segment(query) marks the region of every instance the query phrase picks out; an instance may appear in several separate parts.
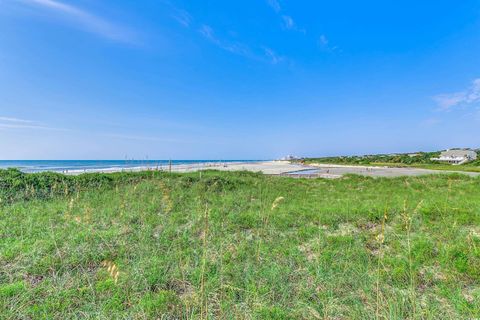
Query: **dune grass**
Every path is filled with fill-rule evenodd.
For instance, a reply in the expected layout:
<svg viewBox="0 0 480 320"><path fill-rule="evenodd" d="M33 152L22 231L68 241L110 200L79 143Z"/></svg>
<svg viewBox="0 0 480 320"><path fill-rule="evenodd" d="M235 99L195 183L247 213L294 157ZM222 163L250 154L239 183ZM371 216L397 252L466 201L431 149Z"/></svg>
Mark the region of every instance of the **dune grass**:
<svg viewBox="0 0 480 320"><path fill-rule="evenodd" d="M18 197L0 207L0 319L59 319L76 318L99 319L208 319L463 319L479 317L480 310L480 179L459 175L442 175L388 179L351 176L335 180L275 177L243 172L220 172L209 171L186 174L130 175L139 179L124 179L88 188L72 188L64 194L28 198Z"/></svg>

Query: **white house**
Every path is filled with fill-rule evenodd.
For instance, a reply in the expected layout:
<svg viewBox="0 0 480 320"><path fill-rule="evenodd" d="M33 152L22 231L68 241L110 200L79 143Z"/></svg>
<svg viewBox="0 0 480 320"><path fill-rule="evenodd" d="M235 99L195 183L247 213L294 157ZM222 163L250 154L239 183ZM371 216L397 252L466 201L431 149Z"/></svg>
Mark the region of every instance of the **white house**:
<svg viewBox="0 0 480 320"><path fill-rule="evenodd" d="M472 161L477 159L477 154L476 152L472 150L462 149L453 149L451 150L443 151L438 158L432 158L431 160L437 161L446 162L457 165Z"/></svg>

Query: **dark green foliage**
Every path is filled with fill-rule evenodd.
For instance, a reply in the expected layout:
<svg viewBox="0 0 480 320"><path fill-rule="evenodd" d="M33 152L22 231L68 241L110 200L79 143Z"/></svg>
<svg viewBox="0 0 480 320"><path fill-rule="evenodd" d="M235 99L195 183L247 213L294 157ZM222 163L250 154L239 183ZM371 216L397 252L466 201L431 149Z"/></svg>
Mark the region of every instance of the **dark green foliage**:
<svg viewBox="0 0 480 320"><path fill-rule="evenodd" d="M418 152L411 156L408 154L396 154L392 155L388 154L371 155L357 156L344 156L334 157L312 158L307 159L307 162L336 163L334 164L352 164L365 165L377 163L394 164L430 164L439 163L429 159L439 156L440 152Z"/></svg>
<svg viewBox="0 0 480 320"><path fill-rule="evenodd" d="M321 163L324 164L355 165L385 166L400 167L414 167L430 169L444 170L480 172L480 153L478 160L473 161L460 165L453 165L431 160L431 158L437 158L440 154L440 152L416 152L418 153L406 154L382 154L374 155L352 156L323 157L319 158L308 158L301 160L302 163L309 164Z"/></svg>
<svg viewBox="0 0 480 320"><path fill-rule="evenodd" d="M143 180L165 176L174 176L175 174L160 172L148 171L133 173L114 173L110 174L100 173L89 173L78 175L65 175L60 173L46 172L29 174L21 172L17 169L0 169L0 204L7 204L22 200L43 199L52 198L58 196L67 196L83 190L99 190L111 188L119 185L136 183Z"/></svg>

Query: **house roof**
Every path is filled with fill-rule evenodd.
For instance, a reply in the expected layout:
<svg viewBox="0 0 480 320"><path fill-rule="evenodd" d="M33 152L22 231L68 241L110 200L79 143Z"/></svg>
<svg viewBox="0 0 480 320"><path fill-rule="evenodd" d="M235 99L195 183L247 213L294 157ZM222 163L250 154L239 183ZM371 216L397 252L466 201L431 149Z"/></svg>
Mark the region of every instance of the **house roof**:
<svg viewBox="0 0 480 320"><path fill-rule="evenodd" d="M477 155L477 153L475 151L471 150L464 150L456 149L454 150L448 150L441 153L441 157L465 157L469 156L472 157L476 157Z"/></svg>

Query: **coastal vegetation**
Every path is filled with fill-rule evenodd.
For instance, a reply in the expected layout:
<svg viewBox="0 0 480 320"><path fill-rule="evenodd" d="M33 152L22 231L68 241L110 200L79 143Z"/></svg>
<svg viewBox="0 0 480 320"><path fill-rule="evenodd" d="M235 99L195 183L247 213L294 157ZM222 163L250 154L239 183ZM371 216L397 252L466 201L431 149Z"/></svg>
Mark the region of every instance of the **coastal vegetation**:
<svg viewBox="0 0 480 320"><path fill-rule="evenodd" d="M51 173L25 174L15 170L0 170L0 319L129 318L144 319L462 319L479 317L480 306L480 179L459 174L390 178L373 178L348 175L340 179L298 179L244 172L207 171L191 173L146 172L69 176Z"/></svg>
<svg viewBox="0 0 480 320"><path fill-rule="evenodd" d="M459 165L451 165L430 159L439 157L440 153L439 151L437 152L422 152L399 154L380 154L374 155L352 156L323 157L317 158L308 158L296 161L301 161L306 164L330 164L353 165L383 166L398 167L412 167L429 169L442 170L461 171L480 172L480 153L479 155L479 159Z"/></svg>

